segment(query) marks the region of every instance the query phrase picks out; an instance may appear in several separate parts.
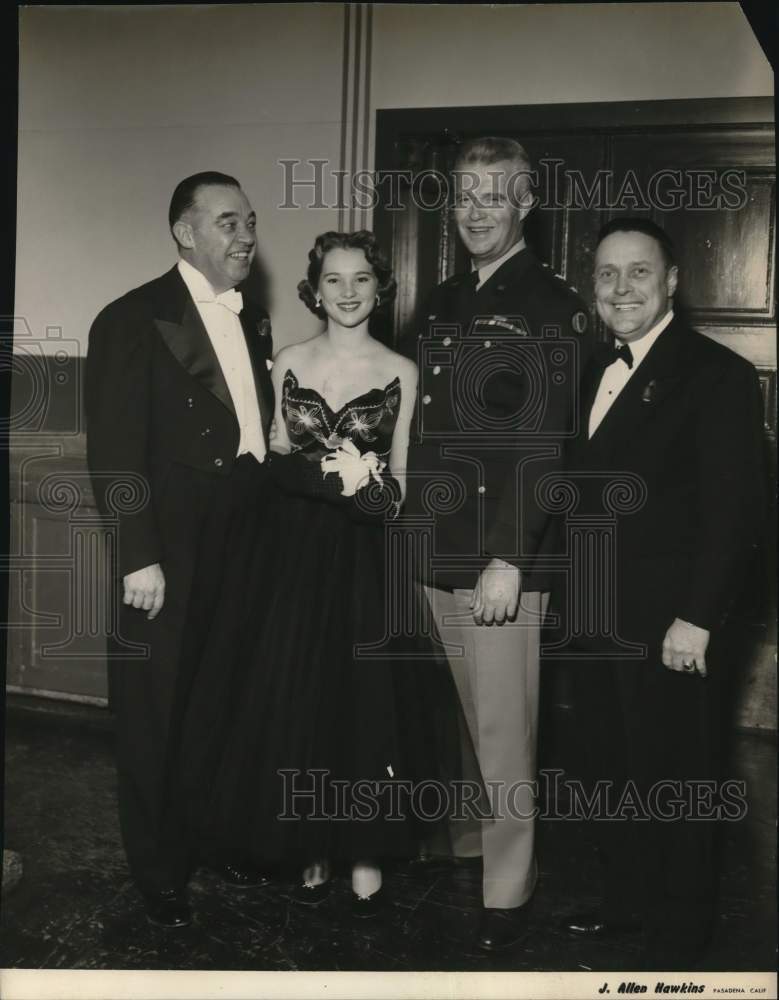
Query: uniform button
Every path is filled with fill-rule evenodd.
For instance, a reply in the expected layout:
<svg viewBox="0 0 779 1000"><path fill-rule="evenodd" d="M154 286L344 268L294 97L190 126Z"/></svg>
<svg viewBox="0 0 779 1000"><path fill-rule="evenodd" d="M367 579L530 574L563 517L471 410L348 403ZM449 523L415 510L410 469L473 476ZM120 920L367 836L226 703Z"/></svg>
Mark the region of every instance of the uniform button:
<svg viewBox="0 0 779 1000"><path fill-rule="evenodd" d="M489 348L492 346L492 342L489 340L485 340L484 342L484 346L485 348Z"/></svg>
<svg viewBox="0 0 779 1000"><path fill-rule="evenodd" d="M202 431L201 432L201 436L205 436L209 434L210 432L210 428L206 428Z"/></svg>
<svg viewBox="0 0 779 1000"><path fill-rule="evenodd" d="M214 460L214 465L217 467L221 468L223 465L223 460L219 458L218 458Z"/></svg>
<svg viewBox="0 0 779 1000"><path fill-rule="evenodd" d="M452 342L451 337L447 336L445 337L444 337L442 342L444 346L450 346Z"/></svg>
<svg viewBox="0 0 779 1000"><path fill-rule="evenodd" d="M440 374L441 370L441 366L439 365L435 365L432 370L432 374L436 376Z"/></svg>
<svg viewBox="0 0 779 1000"><path fill-rule="evenodd" d="M188 397L186 401L186 405L190 408L194 406L194 401L192 397Z"/></svg>
<svg viewBox="0 0 779 1000"><path fill-rule="evenodd" d="M486 491L486 486L482 485L478 487L478 492L483 495Z"/></svg>
<svg viewBox="0 0 779 1000"><path fill-rule="evenodd" d="M431 396L427 394L425 395L424 395L422 399L423 405L428 405L431 401Z"/></svg>

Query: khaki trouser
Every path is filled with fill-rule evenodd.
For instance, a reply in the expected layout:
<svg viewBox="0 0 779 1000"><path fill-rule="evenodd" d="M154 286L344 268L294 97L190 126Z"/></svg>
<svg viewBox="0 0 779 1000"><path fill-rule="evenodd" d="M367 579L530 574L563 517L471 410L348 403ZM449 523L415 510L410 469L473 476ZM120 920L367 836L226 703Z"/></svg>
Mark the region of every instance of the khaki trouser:
<svg viewBox="0 0 779 1000"><path fill-rule="evenodd" d="M424 587L442 641L447 647L447 655L487 790L494 819L475 821L480 829L481 848L484 864L483 903L488 908L509 908L523 905L533 893L537 876L534 853L534 799L529 785L536 780L536 752L539 686L539 651L541 626L550 595L537 592L523 593L517 619L502 625L476 626L469 607L471 590L447 591ZM474 822L456 821L452 830L455 854L473 854Z"/></svg>

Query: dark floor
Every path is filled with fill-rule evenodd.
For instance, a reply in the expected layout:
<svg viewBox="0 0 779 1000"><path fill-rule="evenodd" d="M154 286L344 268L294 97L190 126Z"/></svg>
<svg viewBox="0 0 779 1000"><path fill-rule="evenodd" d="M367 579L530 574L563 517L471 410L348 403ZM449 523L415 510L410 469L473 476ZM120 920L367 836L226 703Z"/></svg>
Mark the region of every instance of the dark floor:
<svg viewBox="0 0 779 1000"><path fill-rule="evenodd" d="M324 905L311 912L287 903L284 885L254 892L227 891L212 875L202 873L190 885L197 921L184 931L166 932L147 924L140 899L127 876L115 816L110 726L104 712L32 706L26 703L7 706L5 847L22 853L25 876L3 900L0 966L9 968L293 970L360 970L369 971L448 970L481 971L630 970L638 965L638 944L606 945L571 941L555 929L556 918L574 906L596 900L597 870L591 849L579 823L546 821L539 823L540 882L531 907L531 931L524 945L502 958L486 958L471 950L480 897L479 870L466 868L421 884L398 870L386 876L393 906L375 921L357 921L348 911L349 887L344 880ZM769 970L775 968L775 743L762 734L737 734L729 774L747 780L749 808L746 820L727 826L723 853L720 918L706 970Z"/></svg>

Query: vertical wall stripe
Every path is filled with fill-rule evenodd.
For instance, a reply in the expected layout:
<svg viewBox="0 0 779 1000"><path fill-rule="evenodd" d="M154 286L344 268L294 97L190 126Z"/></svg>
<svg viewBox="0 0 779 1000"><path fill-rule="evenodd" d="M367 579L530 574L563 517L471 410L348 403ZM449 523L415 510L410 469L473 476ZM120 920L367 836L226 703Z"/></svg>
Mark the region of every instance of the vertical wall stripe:
<svg viewBox="0 0 779 1000"><path fill-rule="evenodd" d="M344 26L342 48L342 81L341 112L340 116L341 126L339 170L345 169L346 146L346 123L348 103L349 57L348 59L351 13L351 4L347 3L344 6ZM338 228L340 232L344 229L344 211L339 198L338 219Z"/></svg>
<svg viewBox="0 0 779 1000"><path fill-rule="evenodd" d="M370 169L368 161L371 123L370 108L373 17L372 3L346 3L344 7L344 18L340 157L339 170L345 172L343 205L339 205L339 228L351 231L369 226L371 209L354 205L353 180L357 172Z"/></svg>
<svg viewBox="0 0 779 1000"><path fill-rule="evenodd" d="M368 161L371 124L370 100L371 94L373 23L373 4L366 4L365 54L364 97L362 116L363 131L361 157L361 169L371 169ZM359 228L368 228L372 214L370 209L360 208Z"/></svg>
<svg viewBox="0 0 779 1000"><path fill-rule="evenodd" d="M362 47L363 4L356 4L354 59L354 69L352 77L352 117L350 125L351 131L351 159L350 168L352 175L358 168L358 152L360 103ZM355 210L352 206L349 217L350 229L355 229Z"/></svg>

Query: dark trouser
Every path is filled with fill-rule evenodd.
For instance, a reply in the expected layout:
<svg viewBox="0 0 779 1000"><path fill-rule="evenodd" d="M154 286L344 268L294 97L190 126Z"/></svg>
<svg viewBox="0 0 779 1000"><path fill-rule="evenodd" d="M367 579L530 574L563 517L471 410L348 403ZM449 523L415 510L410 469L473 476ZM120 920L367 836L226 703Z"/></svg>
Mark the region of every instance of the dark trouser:
<svg viewBox="0 0 779 1000"><path fill-rule="evenodd" d="M109 674L111 706L116 716L116 751L120 826L130 871L138 886L145 892L185 885L194 862L194 847L186 825L179 777L181 736L185 726L197 728L198 720L191 717L197 706L222 697L222 691L200 692L202 684L218 684L218 676L207 665L237 636L246 611L241 602L251 552L258 539L262 515L263 469L252 456L241 456L228 477L206 477L195 470L178 467L167 482L159 519L164 549L162 566L166 581L165 603L158 617L149 623L143 610L121 607L120 634L125 641L149 644L149 655L143 660L128 659L126 649L113 642ZM194 759L187 764L191 773L198 763Z"/></svg>
<svg viewBox="0 0 779 1000"><path fill-rule="evenodd" d="M622 803L622 819L596 819L592 824L604 864L604 912L612 921L634 915L643 919L649 941L662 947L664 942L698 947L705 942L713 919L715 887L714 837L716 825L711 813L718 805L718 792L708 789L721 775L723 665L712 648L707 658L709 677L675 672L662 666L658 651L646 661L584 662L573 667L577 725L586 784L591 795L598 780L614 782L609 794L609 813Z"/></svg>

